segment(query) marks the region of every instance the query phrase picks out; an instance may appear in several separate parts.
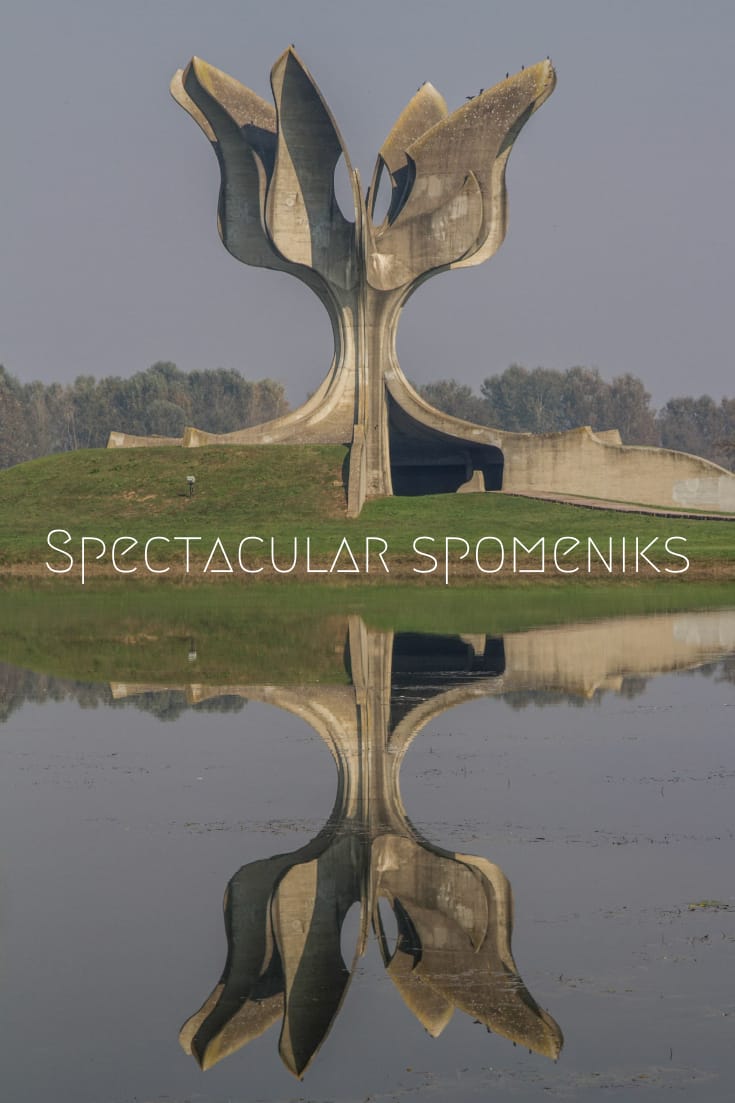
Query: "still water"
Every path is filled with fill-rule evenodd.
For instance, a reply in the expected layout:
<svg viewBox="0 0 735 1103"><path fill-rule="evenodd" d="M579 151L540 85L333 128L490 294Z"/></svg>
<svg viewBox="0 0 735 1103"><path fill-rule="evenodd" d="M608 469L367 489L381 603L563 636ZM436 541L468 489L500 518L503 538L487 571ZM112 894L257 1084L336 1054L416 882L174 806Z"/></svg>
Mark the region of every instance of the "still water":
<svg viewBox="0 0 735 1103"><path fill-rule="evenodd" d="M0 995L3 1098L44 1103L243 1103L284 1101L507 1100L663 1098L730 1101L735 1073L735 862L735 611L610 620L501 635L425 636L372 630L358 618L330 624L342 678L282 685L279 678L222 685L197 682L197 642L188 644L188 681L86 684L0 666Z"/></svg>

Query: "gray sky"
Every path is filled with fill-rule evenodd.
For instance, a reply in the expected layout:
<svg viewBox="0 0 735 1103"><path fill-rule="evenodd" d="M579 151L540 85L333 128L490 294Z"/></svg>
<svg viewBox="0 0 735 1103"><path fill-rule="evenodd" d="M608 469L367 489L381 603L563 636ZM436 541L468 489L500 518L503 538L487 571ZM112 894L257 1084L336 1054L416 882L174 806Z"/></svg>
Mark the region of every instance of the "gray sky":
<svg viewBox="0 0 735 1103"><path fill-rule="evenodd" d="M735 9L729 0L520 0L363 2L212 0L8 0L0 40L0 80L3 124L0 229L0 361L21 380L70 381L80 374L128 376L163 358L184 369L226 367L283 380L294 403L320 383L332 355L327 315L314 296L295 278L239 264L226 253L216 232L218 164L202 133L168 95L169 76L195 53L269 98L269 67L292 41L333 109L354 164L369 181L375 155L393 121L419 84L430 79L454 110L470 93L550 54L558 71L558 87L518 138L509 163L510 230L500 252L481 267L441 275L420 289L405 310L397 338L401 365L410 378L423 382L451 375L474 385L513 362L564 369L575 364L598 366L605 379L629 371L643 378L658 404L677 394L735 395L732 346L735 276L735 155L731 78Z"/></svg>

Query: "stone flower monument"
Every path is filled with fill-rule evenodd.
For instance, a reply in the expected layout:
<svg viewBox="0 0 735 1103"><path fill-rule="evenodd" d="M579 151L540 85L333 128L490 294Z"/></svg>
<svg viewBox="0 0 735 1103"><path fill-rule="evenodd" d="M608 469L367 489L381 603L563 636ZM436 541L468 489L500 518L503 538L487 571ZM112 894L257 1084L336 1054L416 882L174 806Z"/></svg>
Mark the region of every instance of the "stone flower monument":
<svg viewBox="0 0 735 1103"><path fill-rule="evenodd" d="M499 490L586 495L660 505L735 508L735 477L712 463L659 449L623 447L617 430L597 434L588 428L540 436L505 432L465 422L434 409L417 394L400 369L396 353L396 330L403 305L422 283L435 273L478 264L492 256L504 240L507 222L506 166L513 144L529 118L553 92L557 77L549 59L524 69L473 97L452 113L431 83L422 85L399 116L379 152L371 182L365 194L334 119L313 78L291 46L278 59L270 72L274 106L229 76L196 57L170 84L174 98L197 122L214 148L222 172L217 221L222 241L232 256L245 263L290 273L311 287L330 315L335 353L325 381L301 408L271 422L223 435L186 428L183 439L139 438L113 431L108 446L311 443L350 444L347 513L356 516L366 498L402 493ZM335 168L343 157L352 182L352 218L342 212L335 196ZM385 175L390 188L390 206L381 223L374 220L379 183Z"/></svg>

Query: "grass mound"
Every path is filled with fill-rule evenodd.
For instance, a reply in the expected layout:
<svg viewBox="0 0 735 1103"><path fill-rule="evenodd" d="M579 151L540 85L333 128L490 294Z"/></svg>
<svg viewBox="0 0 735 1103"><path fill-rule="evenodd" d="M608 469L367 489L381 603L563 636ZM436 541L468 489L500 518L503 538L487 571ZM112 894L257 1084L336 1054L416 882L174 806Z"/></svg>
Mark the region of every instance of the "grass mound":
<svg viewBox="0 0 735 1103"><path fill-rule="evenodd" d="M448 536L467 541L471 552L461 561L462 543L454 544L452 581L488 586L507 581L574 583L595 579L640 581L635 571L622 572L618 559L612 573L597 561L593 572L584 567L589 538L604 550L611 539L618 550L625 536L627 549L658 540L651 555L661 560L661 546L669 535L684 537L691 568L682 578L730 579L735 573L735 525L715 521L683 520L596 510L495 494L441 495L368 501L358 519L346 518L345 472L348 449L342 446L277 445L80 451L43 458L0 472L0 568L61 584L64 580L78 582L75 570L67 576L51 575L44 566L50 555L46 536L53 528L69 531L77 548L82 536L94 536L108 545L125 533L143 545L151 536L162 536L151 556L155 563L172 565L169 580L182 573L182 547L173 537L193 536L192 559L200 571L217 538L235 558L240 540L251 534L263 539L248 550L265 556L272 537L281 563L288 562L299 540L299 567L291 577L351 584L405 581L439 586L444 584L442 570L422 575L416 568L430 565L412 547L417 536L431 537L440 553ZM563 558L564 567L580 566L580 573L567 575L551 567L542 573L503 571L484 575L475 564L476 543L489 535L482 554L488 557L499 543L510 550L515 537L528 547L543 536L549 550L561 537L577 537L582 545ZM313 562L329 565L345 537L362 568L366 537L381 537L388 544L389 576L376 563L368 578L364 570L305 574L303 545L309 536ZM268 564L261 575L219 574L222 581L235 577L244 584L281 578ZM141 569L127 582L158 580ZM103 560L92 573L113 575L113 568ZM673 575L645 569L648 578L672 579ZM188 496L187 475L195 475L195 495ZM682 567L669 557L661 566Z"/></svg>

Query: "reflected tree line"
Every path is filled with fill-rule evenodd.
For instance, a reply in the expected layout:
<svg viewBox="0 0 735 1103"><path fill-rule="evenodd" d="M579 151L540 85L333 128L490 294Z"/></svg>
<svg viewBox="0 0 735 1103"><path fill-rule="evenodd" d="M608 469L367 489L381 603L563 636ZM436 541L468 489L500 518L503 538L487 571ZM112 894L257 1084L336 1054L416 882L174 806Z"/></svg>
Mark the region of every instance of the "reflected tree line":
<svg viewBox="0 0 735 1103"><path fill-rule="evenodd" d="M556 688L546 689L533 689L511 690L503 694L503 700L513 711L521 711L529 707L541 708L560 705L582 709L601 702L607 691L599 688L589 697ZM638 676L627 676L622 678L621 685L615 689L616 695L632 700L646 692L649 679Z"/></svg>
<svg viewBox="0 0 735 1103"><path fill-rule="evenodd" d="M188 700L184 690L172 689L139 692L134 698L115 699L108 684L70 680L26 670L0 661L0 724L5 722L26 703L44 704L51 702L73 701L82 708L95 709L99 707L122 708L135 708L163 722L176 720L187 710L203 713L239 713L248 701L240 696L228 695L210 698L194 703ZM596 690L591 698L559 689L535 689L511 690L503 693L503 700L512 710L520 711L528 707L540 708L561 705L582 708L601 701L607 690ZM735 683L735 654L721 661L713 662L686 673L693 675L704 675L718 682ZM615 692L631 700L644 693L650 679L637 676L626 676Z"/></svg>
<svg viewBox="0 0 735 1103"><path fill-rule="evenodd" d="M0 721L25 701L74 700L84 707L132 705L164 721L191 707L204 711L237 711L249 700L275 706L303 720L326 742L338 771L334 805L317 836L296 850L250 861L235 872L225 890L223 914L227 947L222 974L199 1008L185 1020L178 1037L183 1048L206 1070L279 1024L278 1050L286 1068L301 1078L330 1033L373 931L386 972L407 1008L432 1037L439 1037L457 1011L494 1034L555 1060L564 1042L561 1026L536 999L518 971L512 948L514 905L510 881L501 868L486 857L446 850L423 835L404 807L400 789L401 766L414 739L431 722L462 703L494 696L514 707L596 703L607 691L634 698L658 672L692 670L717 681L735 682L735 613L726 611L627 621L621 632L614 624L564 626L556 633L442 636L372 630L358 617L350 617L343 652L350 683L256 684L213 686L178 687L115 683L111 686L69 681L0 664ZM345 922L354 906L360 913L350 954Z"/></svg>
<svg viewBox="0 0 735 1103"><path fill-rule="evenodd" d="M735 470L735 398L722 398L718 404L710 395L674 397L657 411L651 406L651 397L641 380L629 373L606 382L597 369L577 366L561 371L537 367L531 371L514 363L501 374L484 379L478 394L469 386L454 379L445 379L417 387L422 396L435 407L463 419L509 431L541 433L563 431L587 424L594 430L619 429L624 444L660 446L701 456Z"/></svg>
<svg viewBox="0 0 735 1103"><path fill-rule="evenodd" d="M238 696L220 696L192 704L187 698L184 690L170 689L140 693L134 698L114 699L109 684L68 680L19 668L5 663L0 663L0 723L4 723L26 703L41 704L70 701L85 709L95 709L99 707L120 708L133 708L146 713L163 722L176 720L187 710L203 713L238 713L248 704L245 698Z"/></svg>
<svg viewBox="0 0 735 1103"><path fill-rule="evenodd" d="M41 456L81 448L105 447L110 429L137 435L180 436L188 423L212 433L227 433L283 415L289 409L283 386L272 380L248 381L238 371L221 369L184 372L171 362L159 362L129 378L80 376L71 384L21 383L0 365L0 468ZM514 363L502 373L485 379L477 395L470 386L450 378L417 387L424 398L437 408L457 417L508 431L547 433L588 425L597 430L618 428L625 444L661 446L702 456L735 470L735 398L723 398L718 404L710 395L674 397L656 412L642 381L630 373L606 382L595 368L576 367L561 371L539 367L530 370Z"/></svg>

